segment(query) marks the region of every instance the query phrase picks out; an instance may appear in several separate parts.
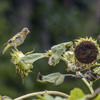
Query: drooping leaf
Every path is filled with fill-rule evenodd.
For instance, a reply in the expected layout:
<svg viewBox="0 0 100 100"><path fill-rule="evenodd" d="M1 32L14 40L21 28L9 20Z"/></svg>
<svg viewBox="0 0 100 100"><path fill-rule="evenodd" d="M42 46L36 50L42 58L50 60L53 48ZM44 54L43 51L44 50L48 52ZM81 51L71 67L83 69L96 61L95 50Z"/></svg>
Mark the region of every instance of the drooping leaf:
<svg viewBox="0 0 100 100"><path fill-rule="evenodd" d="M26 63L33 63L37 60L38 60L47 56L46 53L32 53L34 54L30 54L20 58L20 61L24 61Z"/></svg>
<svg viewBox="0 0 100 100"><path fill-rule="evenodd" d="M86 97L85 96L85 95L82 90L78 88L74 88L70 93L70 96L68 100L86 100L82 98Z"/></svg>
<svg viewBox="0 0 100 100"><path fill-rule="evenodd" d="M53 73L45 76L40 74L39 72L37 80L40 82L49 83L53 84L58 85L62 83L63 83L65 76L62 74L58 72L57 73Z"/></svg>
<svg viewBox="0 0 100 100"><path fill-rule="evenodd" d="M49 63L48 61L49 65L53 65L54 66L59 63L61 55L63 54L67 47L72 45L74 43L70 42L66 42L68 43L63 43L56 45L51 48L51 53L52 51L51 56L49 59Z"/></svg>

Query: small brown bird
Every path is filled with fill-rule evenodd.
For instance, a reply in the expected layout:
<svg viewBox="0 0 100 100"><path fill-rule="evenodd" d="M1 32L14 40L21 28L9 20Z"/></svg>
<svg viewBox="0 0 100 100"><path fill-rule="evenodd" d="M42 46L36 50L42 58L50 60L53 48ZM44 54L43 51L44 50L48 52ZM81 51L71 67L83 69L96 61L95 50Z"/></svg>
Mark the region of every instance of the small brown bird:
<svg viewBox="0 0 100 100"><path fill-rule="evenodd" d="M24 27L26 28L23 28L21 32L17 33L16 35L9 40L8 41L6 44L8 45L4 48L3 53L4 54L7 49L12 46L13 46L15 50L17 50L17 46L21 45L24 41L26 38L26 36L31 32L27 29L29 28Z"/></svg>

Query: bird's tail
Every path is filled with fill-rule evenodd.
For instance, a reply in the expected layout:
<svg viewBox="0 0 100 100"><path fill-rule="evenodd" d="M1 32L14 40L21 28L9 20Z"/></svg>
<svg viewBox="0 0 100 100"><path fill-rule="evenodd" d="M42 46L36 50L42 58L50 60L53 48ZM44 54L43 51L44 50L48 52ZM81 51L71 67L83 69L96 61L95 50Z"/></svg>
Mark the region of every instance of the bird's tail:
<svg viewBox="0 0 100 100"><path fill-rule="evenodd" d="M9 44L4 48L3 53L3 55L10 46L11 48L11 44Z"/></svg>

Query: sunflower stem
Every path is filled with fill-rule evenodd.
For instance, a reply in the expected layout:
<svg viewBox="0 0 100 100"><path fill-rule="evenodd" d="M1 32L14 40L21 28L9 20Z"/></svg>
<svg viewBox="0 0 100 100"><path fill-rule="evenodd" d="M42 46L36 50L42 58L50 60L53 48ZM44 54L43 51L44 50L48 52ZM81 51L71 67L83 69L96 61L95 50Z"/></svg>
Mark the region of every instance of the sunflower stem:
<svg viewBox="0 0 100 100"><path fill-rule="evenodd" d="M93 87L93 82L90 82L90 83L84 78L82 78L82 81L86 84L89 89L92 95L94 92L93 88L92 85ZM79 72L77 72L81 75L83 75Z"/></svg>
<svg viewBox="0 0 100 100"><path fill-rule="evenodd" d="M69 76L76 77L76 75L70 74L64 74L64 76Z"/></svg>
<svg viewBox="0 0 100 100"><path fill-rule="evenodd" d="M40 95L42 95L46 93L48 94L59 95L63 97L67 98L71 97L69 95L61 92L55 91L46 91L48 90L44 91L32 93L27 94L20 97L13 99L16 100L22 100L29 97Z"/></svg>
<svg viewBox="0 0 100 100"><path fill-rule="evenodd" d="M91 82L90 84L85 78L84 78L82 78L82 79L89 89L92 95L94 92Z"/></svg>
<svg viewBox="0 0 100 100"><path fill-rule="evenodd" d="M67 64L68 62L68 60L66 58L62 57L61 56L61 60L66 62Z"/></svg>

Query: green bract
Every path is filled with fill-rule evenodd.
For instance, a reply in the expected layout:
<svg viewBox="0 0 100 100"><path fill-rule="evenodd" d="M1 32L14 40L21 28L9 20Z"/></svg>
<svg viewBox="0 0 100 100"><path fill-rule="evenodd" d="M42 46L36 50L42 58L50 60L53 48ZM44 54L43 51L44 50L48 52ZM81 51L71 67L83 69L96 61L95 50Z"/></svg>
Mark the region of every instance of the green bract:
<svg viewBox="0 0 100 100"><path fill-rule="evenodd" d="M23 78L28 75L31 71L30 69L33 68L32 63L26 63L23 61L19 61L20 58L26 56L20 51L18 51L12 50L12 53L10 53L12 57L11 59L12 63L16 66L16 72L19 72L20 73L22 78Z"/></svg>

